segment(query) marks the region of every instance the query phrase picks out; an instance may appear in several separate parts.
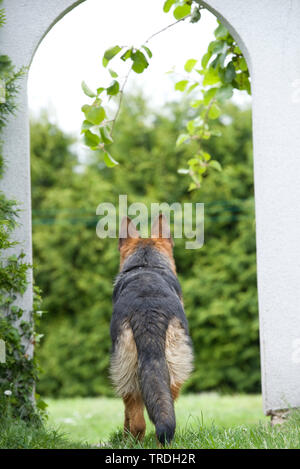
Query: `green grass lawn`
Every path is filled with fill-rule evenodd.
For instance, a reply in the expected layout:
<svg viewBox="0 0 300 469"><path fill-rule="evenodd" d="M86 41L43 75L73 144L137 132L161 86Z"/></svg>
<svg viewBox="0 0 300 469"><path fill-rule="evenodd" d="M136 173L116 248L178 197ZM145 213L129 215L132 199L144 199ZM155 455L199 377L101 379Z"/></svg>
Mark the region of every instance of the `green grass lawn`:
<svg viewBox="0 0 300 469"><path fill-rule="evenodd" d="M52 399L47 399L49 415L49 424L59 428L75 440L84 440L92 444L108 441L111 434L122 428L124 409L122 399L100 397L96 398ZM260 395L253 395L221 396L214 392L209 394L187 395L181 396L176 404L177 432L187 429L197 429L199 425L209 426L213 424L219 427L228 428L239 425L251 425L269 420L262 413L262 400ZM154 427L147 417L147 434L154 432Z"/></svg>

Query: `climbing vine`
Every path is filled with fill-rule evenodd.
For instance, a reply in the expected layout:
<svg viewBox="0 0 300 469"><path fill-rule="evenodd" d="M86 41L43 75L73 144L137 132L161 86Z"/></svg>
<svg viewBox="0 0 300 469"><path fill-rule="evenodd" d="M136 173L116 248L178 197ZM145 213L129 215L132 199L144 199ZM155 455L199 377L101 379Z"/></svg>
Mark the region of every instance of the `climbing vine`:
<svg viewBox="0 0 300 469"><path fill-rule="evenodd" d="M197 94L197 99L192 100L191 107L197 110L196 117L188 121L185 129L178 137L176 146L192 144L195 149L195 155L187 161L187 168L178 168L178 173L190 175L189 191L199 188L209 169L221 171L221 164L203 149L203 141L215 137L220 136L220 132L215 129L213 123L221 114L221 107L224 102L232 97L234 89L246 91L251 94L248 66L245 59L236 42L224 25L219 23L214 33L215 38L208 46L207 51L201 60L195 59L187 59L184 69L186 76L175 84L175 89L181 92ZM91 90L83 80L82 87L85 94L94 101L90 104L85 104L82 108L85 118L82 125L82 130L85 144L93 150L102 151L104 161L109 168L119 164L111 154L109 147L113 142L113 132L121 108L124 91L130 74L134 72L140 75L147 68L152 57L152 52L149 47L149 43L153 37L176 25L182 21L188 21L193 24L199 22L201 18L201 10L204 8L200 0L166 0L162 6L165 13L172 13L176 21L159 31L154 33L138 47L116 45L105 51L102 61L103 68L107 69L112 79L111 84L107 87L100 86L97 90ZM119 77L117 69L119 63L128 63L128 69L124 76ZM117 106L114 115L109 117L109 103L112 98L117 99ZM114 69L109 67L113 60Z"/></svg>
<svg viewBox="0 0 300 469"><path fill-rule="evenodd" d="M35 288L34 306L31 318L29 322L22 320L24 311L17 303L18 296L23 295L28 287L27 275L31 266L24 261L25 253L15 254L10 254L10 249L15 246L16 242L11 240L12 231L17 227L18 211L17 202L6 198L4 194L0 191L0 342L0 418L4 416L9 412L12 416L16 416L28 420L40 420L40 414L36 409L42 409L46 406L38 397L35 406L33 398L34 388L39 368L35 358L28 355L28 346L38 341L40 337L34 330L33 326L34 322L38 323L41 314L39 310L40 298L39 290ZM2 144L1 135L9 116L16 111L16 98L18 91L18 80L25 73L25 69L16 70L10 59L7 55L0 55L0 179L5 169L5 163L2 151ZM0 28L5 22L5 14L4 9L0 7Z"/></svg>

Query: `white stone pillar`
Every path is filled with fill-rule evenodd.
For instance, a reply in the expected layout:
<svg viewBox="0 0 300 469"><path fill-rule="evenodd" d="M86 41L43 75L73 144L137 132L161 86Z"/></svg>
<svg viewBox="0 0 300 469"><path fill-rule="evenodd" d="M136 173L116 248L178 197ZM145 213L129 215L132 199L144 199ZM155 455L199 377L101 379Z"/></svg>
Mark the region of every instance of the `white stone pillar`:
<svg viewBox="0 0 300 469"><path fill-rule="evenodd" d="M264 409L266 413L289 407L300 407L300 111L300 2L296 0L285 2L278 0L254 0L250 2L235 0L211 0L205 3L229 28L239 42L248 62L252 81L254 166L257 252L261 363Z"/></svg>

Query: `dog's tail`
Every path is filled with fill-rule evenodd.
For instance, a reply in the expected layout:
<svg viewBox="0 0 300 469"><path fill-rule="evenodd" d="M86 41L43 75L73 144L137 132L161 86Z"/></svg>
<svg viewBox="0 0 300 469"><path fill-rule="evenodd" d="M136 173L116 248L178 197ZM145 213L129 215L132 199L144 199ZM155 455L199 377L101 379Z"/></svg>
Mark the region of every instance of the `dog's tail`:
<svg viewBox="0 0 300 469"><path fill-rule="evenodd" d="M151 335L148 339L144 333L143 339L136 341L138 356L138 372L139 382L144 402L150 418L155 425L157 438L162 445L170 443L174 436L176 424L173 400L171 394L169 372L165 356L164 341L159 337Z"/></svg>

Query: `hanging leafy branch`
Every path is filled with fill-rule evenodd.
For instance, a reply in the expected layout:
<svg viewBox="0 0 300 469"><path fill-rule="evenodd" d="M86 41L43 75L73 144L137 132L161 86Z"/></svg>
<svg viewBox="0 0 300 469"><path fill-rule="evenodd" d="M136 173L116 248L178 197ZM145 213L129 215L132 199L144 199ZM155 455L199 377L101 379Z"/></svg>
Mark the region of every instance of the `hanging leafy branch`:
<svg viewBox="0 0 300 469"><path fill-rule="evenodd" d="M83 80L82 85L82 89L86 96L95 99L91 104L85 104L82 108L85 118L82 125L82 132L84 135L84 142L91 150L102 150L104 161L109 168L119 164L111 155L107 147L113 143L113 130L120 111L124 92L130 74L133 70L136 74L141 74L149 65L149 61L152 57L152 53L147 44L157 35L185 20L191 17L191 7L185 3L185 8L174 11L175 22L153 34L139 47L132 46L130 47L116 45L106 50L103 57L102 62L103 67L107 68L110 62L117 57L123 62L129 64L125 76L120 79L117 72L108 67L108 71L113 80L108 87L100 87L95 91L91 90ZM113 96L117 99L117 108L113 117L108 119L107 105ZM168 5L165 11L169 11L169 9Z"/></svg>
<svg viewBox="0 0 300 469"><path fill-rule="evenodd" d="M187 74L186 79L178 81L175 85L175 89L187 93L197 90L199 98L191 102L191 107L197 110L197 116L186 123L186 131L180 134L176 142L177 146L197 141L197 150L192 158L187 161L187 168L178 169L179 174L189 174L192 180L189 186L189 190L199 188L209 168L213 168L220 171L221 167L220 162L216 161L203 149L203 142L214 136L221 136L220 132L214 129L213 121L219 118L222 104L232 97L234 89L243 90L251 93L248 67L240 49L234 39L220 22L214 33L216 39L210 43L198 67L198 60L192 59L187 60L184 69Z"/></svg>
<svg viewBox="0 0 300 469"><path fill-rule="evenodd" d="M221 171L221 164L203 149L203 142L214 136L220 136L220 132L214 129L212 122L220 117L222 103L232 97L234 89L243 90L251 93L248 67L240 49L228 30L219 22L218 26L214 33L216 39L209 43L208 48L201 61L194 59L188 59L185 64L186 77L175 84L175 90L187 93L198 91L197 99L191 103L191 107L197 110L197 117L187 122L185 131L179 135L176 144L178 146L197 142L197 149L194 156L187 161L187 167L178 169L179 174L188 174L192 180L189 186L189 191L199 188L209 168ZM103 57L102 64L106 68L113 59L117 57L123 62L129 62L129 67L123 79L119 78L117 72L109 68L108 70L114 81L106 88L101 86L95 93L82 81L82 89L87 96L94 99L91 105L87 104L82 107L85 117L82 127L85 144L93 150L102 150L104 157L104 161L109 168L119 164L106 148L113 143L113 130L119 114L126 85L131 71L141 74L149 65L152 53L147 45L152 38L183 21L188 20L192 23L197 23L201 18L201 11L203 7L200 0L165 0L163 7L163 11L168 14L171 10L176 21L159 31L153 34L139 47L115 46L107 50ZM118 99L116 112L111 119L107 118L107 106L112 96Z"/></svg>

